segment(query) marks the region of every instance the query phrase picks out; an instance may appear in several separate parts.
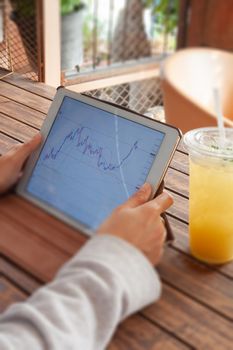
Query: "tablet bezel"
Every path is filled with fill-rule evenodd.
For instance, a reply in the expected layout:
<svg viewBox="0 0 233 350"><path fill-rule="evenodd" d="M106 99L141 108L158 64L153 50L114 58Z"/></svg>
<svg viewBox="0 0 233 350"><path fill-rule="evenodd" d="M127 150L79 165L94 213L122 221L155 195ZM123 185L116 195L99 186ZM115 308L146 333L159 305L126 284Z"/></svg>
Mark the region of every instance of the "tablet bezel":
<svg viewBox="0 0 233 350"><path fill-rule="evenodd" d="M150 171L145 181L152 185L152 197L154 197L165 174L181 137L179 129L169 125L156 121L144 116L121 108L93 98L86 95L82 95L64 88L59 88L55 96L46 118L41 128L42 140L43 140L40 146L29 158L26 164L22 178L20 180L16 189L17 194L27 199L40 207L49 213L70 225L82 231L88 235L92 235L93 231L82 223L67 214L66 214L44 202L27 191L27 187L29 180L52 127L64 98L66 96L82 102L121 117L164 133L164 137L158 153L155 158Z"/></svg>

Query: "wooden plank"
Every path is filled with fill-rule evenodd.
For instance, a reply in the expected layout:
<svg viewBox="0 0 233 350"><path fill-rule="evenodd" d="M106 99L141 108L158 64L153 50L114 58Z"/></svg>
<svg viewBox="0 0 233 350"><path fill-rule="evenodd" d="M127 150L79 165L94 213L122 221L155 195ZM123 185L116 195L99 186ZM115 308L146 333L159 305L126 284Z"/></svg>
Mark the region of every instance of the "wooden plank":
<svg viewBox="0 0 233 350"><path fill-rule="evenodd" d="M40 96L38 96L30 92L17 87L7 83L3 81L1 81L0 86L0 95L7 98L24 105L43 113L47 113L49 108L51 104L51 101L47 99Z"/></svg>
<svg viewBox="0 0 233 350"><path fill-rule="evenodd" d="M5 197L0 203L0 210L1 214L6 216L9 222L14 222L20 227L24 227L31 231L31 234L35 237L39 237L57 248L68 255L72 255L87 241L87 236L84 235L77 230L57 219L37 207L30 202L12 194ZM26 212L30 220L25 221L25 214Z"/></svg>
<svg viewBox="0 0 233 350"><path fill-rule="evenodd" d="M110 87L119 85L132 82L136 82L143 81L147 79L151 79L151 77L159 77L159 73L160 69L158 68L154 68L154 69L146 71L137 72L129 74L122 75L110 78L101 79L93 81L83 82L76 83L75 85L68 85L66 86L68 90L74 91L78 93L84 93L88 91Z"/></svg>
<svg viewBox="0 0 233 350"><path fill-rule="evenodd" d="M0 251L5 255L9 257L20 266L43 281L48 281L52 279L55 273L59 268L69 257L69 256L58 249L53 245L45 241L39 237L32 234L32 229L27 227L21 227L20 230L18 224L8 218L7 219L0 209L1 231Z"/></svg>
<svg viewBox="0 0 233 350"><path fill-rule="evenodd" d="M168 209L167 212L173 216L175 216L178 220L182 220L187 223L188 223L189 214L188 209L188 200L170 191L169 188L166 187L166 188L171 195L173 196L174 202L173 206Z"/></svg>
<svg viewBox="0 0 233 350"><path fill-rule="evenodd" d="M2 274L10 280L16 285L19 286L19 289L29 296L31 294L42 285L41 284L35 277L33 277L27 273L18 266L4 257L0 255L0 274Z"/></svg>
<svg viewBox="0 0 233 350"><path fill-rule="evenodd" d="M175 168L175 169L180 171L186 174L189 174L189 165L188 158L186 154L179 152L181 151L176 151L173 158L171 162L171 167Z"/></svg>
<svg viewBox="0 0 233 350"><path fill-rule="evenodd" d="M44 75L44 79L45 83L56 87L61 84L61 54L62 50L61 39L61 29L60 6L60 0L46 1L48 0L41 0L42 15L42 19L41 24L42 29L43 45L43 59Z"/></svg>
<svg viewBox="0 0 233 350"><path fill-rule="evenodd" d="M168 215L168 219L173 231L174 235L175 235L175 239L172 243L172 247L173 246L178 249L187 254L190 254L189 243L189 227L187 223L184 223L177 219L169 216L169 213Z"/></svg>
<svg viewBox="0 0 233 350"><path fill-rule="evenodd" d="M183 153L187 155L188 154L187 149L186 149L184 144L183 141L184 140L181 140L178 146L178 150Z"/></svg>
<svg viewBox="0 0 233 350"><path fill-rule="evenodd" d="M53 87L39 82L35 82L31 80L27 79L19 74L15 73L3 79L3 81L8 83L16 87L18 87L24 90L32 93L39 96L43 97L47 99L52 100L57 90Z"/></svg>
<svg viewBox="0 0 233 350"><path fill-rule="evenodd" d="M5 278L1 276L0 277L0 313L4 311L8 306L14 302L17 302L25 300L26 296L23 292L18 289Z"/></svg>
<svg viewBox="0 0 233 350"><path fill-rule="evenodd" d="M203 304L225 317L233 321L233 306L232 302L233 298L233 281L217 273L215 271L184 254L181 254L180 252L170 248L167 248L161 263L159 265L158 270L163 280L192 298Z"/></svg>
<svg viewBox="0 0 233 350"><path fill-rule="evenodd" d="M10 118L2 114L0 114L0 132L1 132L17 140L24 142L29 140L39 131L36 129L28 126L20 122Z"/></svg>
<svg viewBox="0 0 233 350"><path fill-rule="evenodd" d="M165 186L173 191L174 191L188 198L189 194L189 177L186 175L176 170L170 168L169 167L166 175L165 178Z"/></svg>
<svg viewBox="0 0 233 350"><path fill-rule="evenodd" d="M159 302L154 304L143 311L143 314L151 320L158 324L166 330L185 342L189 343L194 349L207 349L230 350L232 349L233 336L232 327L232 322L225 319L209 309L186 296L178 291L167 285L164 285L162 297Z"/></svg>
<svg viewBox="0 0 233 350"><path fill-rule="evenodd" d="M35 128L40 129L42 123L45 118L45 114L42 113L32 109L26 106L13 101L6 98L2 96L0 96L0 113L8 116L12 118Z"/></svg>
<svg viewBox="0 0 233 350"><path fill-rule="evenodd" d="M0 132L0 155L2 155L6 153L8 151L15 145L19 143L19 142L15 140L10 137L5 135Z"/></svg>
<svg viewBox="0 0 233 350"><path fill-rule="evenodd" d="M175 350L190 349L190 347L188 346L162 331L159 327L151 323L147 320L138 315L134 315L136 316L131 317L126 320L119 326L117 331L113 339L107 349L110 350L137 350L141 349L146 350Z"/></svg>
<svg viewBox="0 0 233 350"><path fill-rule="evenodd" d="M113 66L105 68L101 67L96 69L91 75L87 72L76 74L67 78L64 82L64 86L75 85L79 85L80 83L84 83L93 82L94 85L99 83L97 81L103 80L107 80L111 81L113 78L116 82L117 79L121 79L122 76L134 74L143 74L147 75L148 70L150 72L149 77L159 77L159 72L160 64L163 58L160 54L155 58L142 58L142 59L129 62L125 62L124 65L120 64L116 64ZM152 75L151 71L157 71L156 75ZM106 86L111 86L110 82ZM90 88L95 90L95 87Z"/></svg>

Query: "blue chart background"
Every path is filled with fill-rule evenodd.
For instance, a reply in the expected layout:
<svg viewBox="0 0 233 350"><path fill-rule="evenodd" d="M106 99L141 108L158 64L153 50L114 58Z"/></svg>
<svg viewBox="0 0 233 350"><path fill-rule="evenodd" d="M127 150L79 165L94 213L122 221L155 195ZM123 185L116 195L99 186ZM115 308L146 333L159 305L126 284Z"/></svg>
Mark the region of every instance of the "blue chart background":
<svg viewBox="0 0 233 350"><path fill-rule="evenodd" d="M90 228L95 229L111 212L116 206L122 203L144 183L150 169L164 137L163 133L135 123L68 97L65 97L59 111L55 122L46 141L27 187L27 191L36 197L83 223Z"/></svg>

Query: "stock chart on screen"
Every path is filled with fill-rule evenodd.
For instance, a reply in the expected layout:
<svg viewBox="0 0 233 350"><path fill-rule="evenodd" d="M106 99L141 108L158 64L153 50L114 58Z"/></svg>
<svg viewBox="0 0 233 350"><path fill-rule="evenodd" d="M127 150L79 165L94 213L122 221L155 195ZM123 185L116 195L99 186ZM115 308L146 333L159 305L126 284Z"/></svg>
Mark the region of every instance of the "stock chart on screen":
<svg viewBox="0 0 233 350"><path fill-rule="evenodd" d="M71 98L65 97L42 150L27 187L27 191L44 202L82 223L91 229L95 229L111 212L116 206L122 203L144 183L164 137L163 133L141 125Z"/></svg>

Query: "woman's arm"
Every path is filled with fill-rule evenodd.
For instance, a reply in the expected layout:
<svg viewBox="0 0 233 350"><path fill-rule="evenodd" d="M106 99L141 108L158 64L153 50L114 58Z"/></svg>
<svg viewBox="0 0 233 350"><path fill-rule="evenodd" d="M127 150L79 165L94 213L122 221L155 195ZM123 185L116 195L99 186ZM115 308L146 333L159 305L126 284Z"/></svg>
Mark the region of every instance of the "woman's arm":
<svg viewBox="0 0 233 350"><path fill-rule="evenodd" d="M121 239L110 235L99 235L90 240L78 254L69 262L63 268L58 274L54 281L39 290L26 302L15 304L6 311L0 318L0 350L23 350L27 349L34 350L100 350L105 349L113 334L119 322L130 314L158 299L160 292L160 285L159 278L147 259L135 248Z"/></svg>
<svg viewBox="0 0 233 350"><path fill-rule="evenodd" d="M151 194L151 187L147 183L125 203L113 211L112 215L101 225L96 236L89 241L60 271L52 282L34 293L26 302L12 305L0 318L0 350L23 350L27 349L38 350L59 350L69 349L96 350L105 349L116 327L121 320L157 299L160 294L160 284L158 276L153 268L153 264L157 264L161 256L163 243L165 238L165 230L159 215L173 203L171 197L165 192L154 200L147 202ZM29 148L39 143L39 138L22 152L20 148L12 152L21 152L21 165L29 152ZM11 164L11 168L20 172L19 162L18 166ZM10 182L12 185L17 178L15 173ZM5 181L4 189L8 188ZM12 155L13 160L18 158Z"/></svg>

